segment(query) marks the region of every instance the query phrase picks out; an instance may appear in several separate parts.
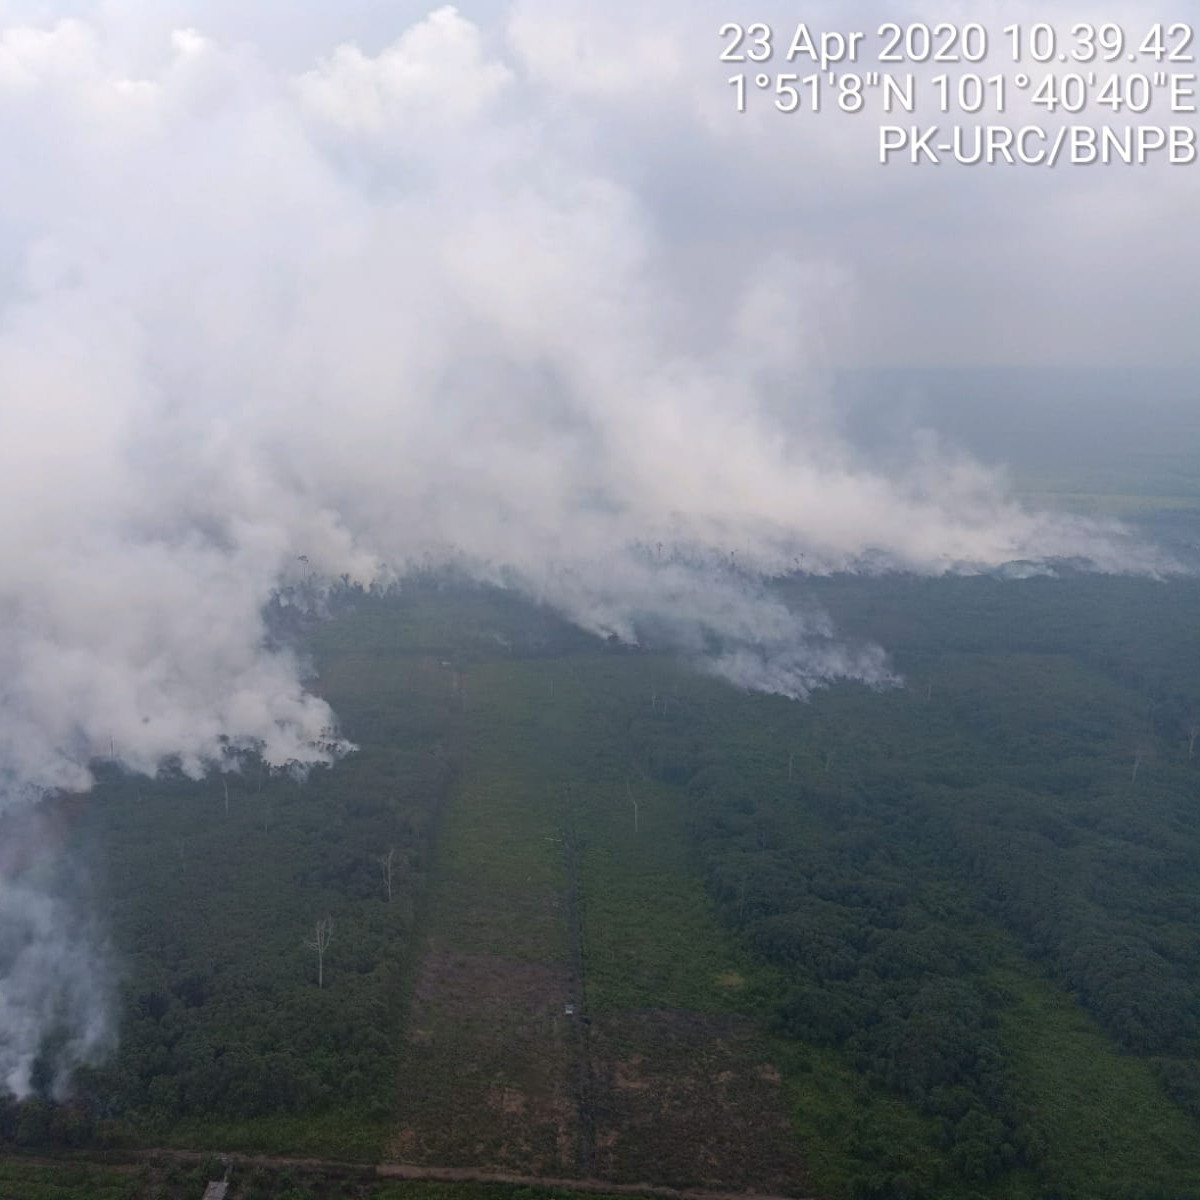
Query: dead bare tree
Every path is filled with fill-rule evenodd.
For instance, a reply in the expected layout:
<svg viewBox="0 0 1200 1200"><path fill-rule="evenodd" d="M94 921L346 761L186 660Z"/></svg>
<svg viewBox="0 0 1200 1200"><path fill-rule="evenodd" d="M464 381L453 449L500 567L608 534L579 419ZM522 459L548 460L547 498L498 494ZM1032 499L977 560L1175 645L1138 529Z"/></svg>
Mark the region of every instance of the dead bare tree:
<svg viewBox="0 0 1200 1200"><path fill-rule="evenodd" d="M755 842L760 852L765 852L768 847L770 839L770 832L764 818L761 814L756 814L754 826L755 832Z"/></svg>
<svg viewBox="0 0 1200 1200"><path fill-rule="evenodd" d="M388 902L391 903L393 894L392 885L392 872L394 857L394 847L390 847L386 855L380 855L379 859L382 875L385 883Z"/></svg>
<svg viewBox="0 0 1200 1200"><path fill-rule="evenodd" d="M793 781L793 776L794 752L789 752L788 759L788 771L787 778L789 783Z"/></svg>
<svg viewBox="0 0 1200 1200"><path fill-rule="evenodd" d="M333 925L331 915L316 922L314 939L304 941L305 945L316 953L318 969L318 987L323 989L323 959L331 938Z"/></svg>
<svg viewBox="0 0 1200 1200"><path fill-rule="evenodd" d="M225 815L229 816L229 791L227 778L223 776L222 780L224 792L224 805Z"/></svg>
<svg viewBox="0 0 1200 1200"><path fill-rule="evenodd" d="M1190 724L1188 730L1188 758L1190 762L1194 757L1195 745L1200 732L1200 721L1194 719Z"/></svg>
<svg viewBox="0 0 1200 1200"><path fill-rule="evenodd" d="M635 834L639 829L639 801L633 796L628 776L626 782L626 787L627 795L633 807Z"/></svg>
<svg viewBox="0 0 1200 1200"><path fill-rule="evenodd" d="M1153 759L1155 747L1151 739L1147 736L1136 743L1134 749L1134 757L1131 775L1131 785L1136 785L1140 767Z"/></svg>

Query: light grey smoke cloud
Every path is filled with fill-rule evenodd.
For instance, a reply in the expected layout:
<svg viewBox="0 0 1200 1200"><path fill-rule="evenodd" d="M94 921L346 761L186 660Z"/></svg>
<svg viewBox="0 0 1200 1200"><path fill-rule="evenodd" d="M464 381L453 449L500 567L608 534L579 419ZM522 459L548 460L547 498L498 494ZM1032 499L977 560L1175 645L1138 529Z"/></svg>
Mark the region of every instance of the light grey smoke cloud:
<svg viewBox="0 0 1200 1200"><path fill-rule="evenodd" d="M294 658L265 639L263 605L299 569L366 580L433 556L472 563L480 577L514 580L595 631L658 638L699 655L737 684L799 695L826 678L891 679L881 650L842 646L826 616L789 612L757 582L797 564L824 570L874 559L917 570L967 569L1048 555L1087 556L1106 569L1154 569L1162 564L1109 529L1030 513L1006 498L1002 480L967 460L927 449L891 475L866 469L833 431L821 394L805 390L805 372L854 319L858 284L833 255L801 255L769 238L716 264L704 258L702 228L675 229L659 204L652 157L627 162L621 146L650 151L629 91L661 100L664 126L715 180L729 174L729 133L708 102L687 104L675 7L664 31L597 24L582 9L495 5L482 24L442 7L366 47L330 41L300 64L272 57L266 28L225 37L163 22L196 7L111 4L99 15L47 21L33 5L0 7L0 142L6 149L0 237L0 806L90 784L87 762L112 750L131 768L149 772L173 754L194 774L235 747L258 746L272 763L329 761L334 714L303 688ZM93 975L73 943L51 944L64 923L52 895L10 878L0 905L31 933L32 951L10 958L0 999L0 1072L21 1092L37 1046L38 979L57 980L85 1056L104 1041L81 1015ZM237 26L234 9L217 3L213 15Z"/></svg>
<svg viewBox="0 0 1200 1200"><path fill-rule="evenodd" d="M723 288L695 295L677 287L677 246L657 225L651 203L555 121L554 95L601 105L631 82L675 69L651 36L612 78L603 55L560 78L547 55L572 24L522 5L510 15L507 49L450 7L431 12L373 55L343 44L300 72L275 69L254 51L176 28L131 74L120 32L72 19L0 33L0 129L12 154L0 219L14 283L0 299L0 550L4 555L0 752L7 789L87 786L86 760L112 747L140 771L177 752L193 772L229 743L261 743L271 760L318 760L331 713L301 689L287 654L264 648L261 606L302 553L318 571L361 577L444 548L514 569L583 621L623 630L654 606L748 645L777 639L774 609L759 598L714 613L715 586L628 557L631 540L735 549L745 570L845 566L872 552L918 570L1085 553L1110 568L1131 564L1130 549L1093 526L1030 514L1005 499L1001 481L972 463L927 450L901 475L867 471L829 429L818 397L789 395L790 423L766 397L803 373L819 323L805 298L853 291L836 266L772 253L730 268Z"/></svg>
<svg viewBox="0 0 1200 1200"><path fill-rule="evenodd" d="M36 1087L61 1098L75 1066L98 1063L114 1044L110 1002L111 980L104 956L98 951L95 922L88 912L79 867L57 849L52 819L37 809L25 808L5 814L0 862L0 1085L19 1096L26 1096Z"/></svg>
<svg viewBox="0 0 1200 1200"><path fill-rule="evenodd" d="M95 947L93 928L39 880L0 882L0 1084L19 1097L27 1096L33 1088L35 1067L39 1054L49 1052L47 1083L51 1094L62 1096L74 1067L98 1064L114 1044L107 970ZM47 1048L47 1036L57 1043Z"/></svg>

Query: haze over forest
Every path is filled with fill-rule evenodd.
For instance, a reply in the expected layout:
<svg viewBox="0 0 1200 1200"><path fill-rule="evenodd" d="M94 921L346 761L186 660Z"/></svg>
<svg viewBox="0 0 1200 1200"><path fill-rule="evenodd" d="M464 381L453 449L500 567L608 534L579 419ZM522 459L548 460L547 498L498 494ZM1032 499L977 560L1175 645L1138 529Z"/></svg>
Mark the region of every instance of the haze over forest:
<svg viewBox="0 0 1200 1200"><path fill-rule="evenodd" d="M422 1015L462 1034L438 937L470 956L450 882L478 849L467 812L496 849L516 830L553 843L561 930L524 946L519 922L486 943L496 960L536 962L554 1006L611 1011L617 1024L596 1033L595 1063L624 1062L621 1020L692 1011L735 1075L771 1043L787 1100L756 1097L781 1130L769 1179L710 1164L713 1182L855 1196L932 1194L940 1187L1034 1187L1090 1178L1028 1065L1030 1011L1065 1030L1077 1003L1164 1123L1164 1188L1200 1089L1193 953L1172 924L1197 901L1186 801L1200 693L1164 648L1190 655L1189 615L1200 552L1200 186L1195 169L879 166L874 118L736 111L720 55L722 22L748 19L708 0L0 0L0 1142L222 1149L217 1136L302 1156L313 1128L335 1110L361 1117L377 1156L425 1153L441 1120L379 1073L439 1075L413 1046ZM680 976L656 997L653 936L634 929L626 981L588 947L618 944L619 855L678 883L709 945L734 947L717 975L754 979L742 1009ZM270 906L242 854L277 827L278 896L343 908L360 981L345 984L344 1028L294 1062L272 1041L326 1003L319 912L249 950L237 914ZM1045 899L1006 892L997 845L1042 801L1054 845L1081 847L1059 923L1027 917ZM1147 838L1162 859L1140 906L1088 890L1113 841L1137 845L1116 781L1158 788ZM1163 16L1138 0L1082 8L948 0L938 18L1001 25L1106 21L1141 30ZM527 1054L558 1090L577 1072L573 1172L600 1168L588 1034ZM1128 940L1130 958L1163 982L1162 1022L1131 1017L1132 968L1112 984L1086 947ZM210 926L236 929L227 953L197 916L158 926L140 896L199 908L190 861L226 880ZM848 1095L894 1120L901 1156L829 1132ZM954 1043L945 1079L914 1081L909 1065L923 1012ZM812 28L875 30L893 7L820 3L802 14ZM606 825L612 788L638 821L658 804L662 845L651 854ZM1022 724L1025 691L1096 697L1080 719ZM219 793L223 818L246 822L239 852L192 825L192 801ZM549 1175L531 1122L486 1159ZM480 927L534 904L516 881L472 900ZM966 831L941 805L970 810L994 778L994 840ZM543 684L597 729L591 749L534 700ZM242 1046L238 1006L259 987L281 1015ZM317 999L292 971L295 946L316 939ZM924 688L954 702L917 728L905 705ZM327 859L307 839L325 815L344 832ZM1155 608L1143 640L1122 640L1120 615ZM884 858L919 882L883 901ZM774 0L752 14L790 30L796 13ZM506 787L541 799L506 823ZM316 1120L303 1136L237 1121ZM890 734L874 750L848 753L872 722ZM817 845L829 853L790 875L785 863ZM1028 751L1044 776L1018 778L1013 759Z"/></svg>

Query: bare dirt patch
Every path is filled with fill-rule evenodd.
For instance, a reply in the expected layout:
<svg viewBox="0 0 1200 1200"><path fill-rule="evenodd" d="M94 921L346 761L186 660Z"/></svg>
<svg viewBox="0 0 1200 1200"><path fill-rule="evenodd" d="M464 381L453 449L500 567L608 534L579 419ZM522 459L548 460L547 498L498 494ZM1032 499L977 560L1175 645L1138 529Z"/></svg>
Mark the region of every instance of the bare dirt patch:
<svg viewBox="0 0 1200 1200"><path fill-rule="evenodd" d="M618 1181L652 1180L668 1186L800 1195L806 1190L804 1165L779 1085L780 1081L749 1020L675 1011L650 1011L599 1015L592 1025L592 1050L595 1079L597 1146L596 1175Z"/></svg>
<svg viewBox="0 0 1200 1200"><path fill-rule="evenodd" d="M432 945L426 955L416 985L400 1081L399 1124L388 1155L403 1161L558 1175L574 1173L577 1111L572 1088L571 1018L564 1013L571 996L567 969L488 955L463 953Z"/></svg>

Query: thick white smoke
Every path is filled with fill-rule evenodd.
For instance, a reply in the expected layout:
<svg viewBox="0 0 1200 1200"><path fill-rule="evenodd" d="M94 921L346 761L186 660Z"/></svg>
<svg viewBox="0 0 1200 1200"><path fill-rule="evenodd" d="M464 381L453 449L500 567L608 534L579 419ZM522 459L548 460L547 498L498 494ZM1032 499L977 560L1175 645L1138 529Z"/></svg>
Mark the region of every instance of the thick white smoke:
<svg viewBox="0 0 1200 1200"><path fill-rule="evenodd" d="M722 267L720 288L696 289L684 245L583 117L617 89L604 73L557 76L527 19L490 38L452 8L439 8L374 55L344 44L299 72L275 67L254 47L185 30L133 40L86 21L0 26L0 264L0 705L0 808L54 789L86 789L89 760L112 751L131 768L151 772L168 755L195 773L234 746L257 745L272 762L327 760L333 713L303 689L295 661L266 640L262 608L304 555L312 571L364 580L433 554L477 564L480 576L513 579L587 627L628 637L645 628L687 650L719 646L712 666L740 684L798 695L827 678L889 679L881 651L840 645L826 617L790 613L750 581L797 563L828 569L874 555L911 569L938 570L1050 555L1087 555L1109 568L1151 567L1106 531L1023 512L986 471L963 460L921 456L897 478L863 470L798 383L822 334L811 308L815 288L852 308L853 284L833 265L764 252ZM0 1075L22 1093L44 1029L35 1014L58 1006L70 1018L84 1058L104 1042L88 966L49 895L20 870L0 886L0 924L19 916L31 949L6 955L0 985ZM778 420L780 386L791 386L788 423Z"/></svg>

